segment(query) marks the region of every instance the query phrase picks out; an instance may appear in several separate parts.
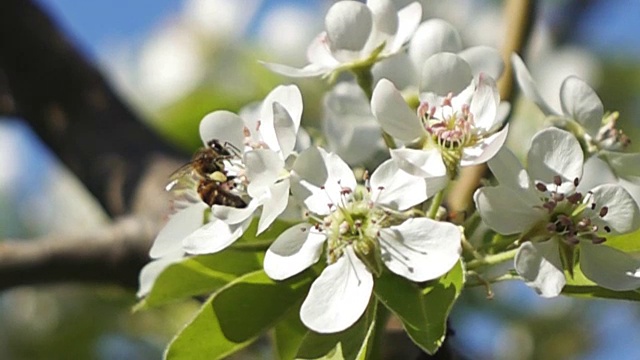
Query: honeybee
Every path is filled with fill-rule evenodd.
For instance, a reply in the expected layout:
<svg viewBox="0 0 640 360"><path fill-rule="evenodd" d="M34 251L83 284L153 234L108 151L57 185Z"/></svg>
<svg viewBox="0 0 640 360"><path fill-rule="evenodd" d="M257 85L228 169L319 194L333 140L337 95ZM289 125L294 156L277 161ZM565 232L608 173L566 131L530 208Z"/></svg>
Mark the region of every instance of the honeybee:
<svg viewBox="0 0 640 360"><path fill-rule="evenodd" d="M215 139L208 142L206 147L198 149L193 156L191 161L174 172L170 177L170 182L166 187L166 191L171 191L180 198L190 201L199 201L192 194L194 190L198 195L199 199L211 206L215 204L243 208L247 206L243 198L232 191L236 188L235 176L228 176L225 166L225 161L237 156L238 150L233 148L231 144L222 144Z"/></svg>

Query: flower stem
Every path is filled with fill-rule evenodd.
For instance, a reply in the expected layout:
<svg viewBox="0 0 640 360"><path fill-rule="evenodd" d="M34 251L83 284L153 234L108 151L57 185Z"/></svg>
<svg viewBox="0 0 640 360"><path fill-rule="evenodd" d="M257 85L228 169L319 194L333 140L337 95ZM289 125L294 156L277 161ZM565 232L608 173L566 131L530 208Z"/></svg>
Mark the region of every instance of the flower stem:
<svg viewBox="0 0 640 360"><path fill-rule="evenodd" d="M427 214L427 217L431 219L435 219L436 215L444 197L444 192L445 191L441 190L436 193L436 194L433 199Z"/></svg>
<svg viewBox="0 0 640 360"><path fill-rule="evenodd" d="M508 251L492 255L485 256L481 259L472 260L466 264L466 269L471 270L476 269L480 267L493 265L497 264L513 259L518 249L513 249Z"/></svg>

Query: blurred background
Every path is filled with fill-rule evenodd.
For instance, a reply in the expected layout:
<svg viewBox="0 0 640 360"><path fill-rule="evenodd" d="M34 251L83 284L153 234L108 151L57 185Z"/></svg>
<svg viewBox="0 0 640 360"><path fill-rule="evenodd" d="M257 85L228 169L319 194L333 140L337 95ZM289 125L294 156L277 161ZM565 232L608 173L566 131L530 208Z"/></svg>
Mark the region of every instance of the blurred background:
<svg viewBox="0 0 640 360"><path fill-rule="evenodd" d="M152 128L187 153L200 145L197 126L204 114L217 109L239 110L241 106L264 97L275 85L292 82L267 71L256 60L262 60L304 66L306 45L322 29L324 14L332 1L258 0L97 0L82 2L71 0L37 0L87 58L98 66L123 99ZM118 287L66 284L15 288L0 294L0 359L159 359L166 344L197 308L197 303L176 304L157 310L131 313L136 294ZM466 290L454 309L451 319L453 349L466 359L640 359L640 307L634 303L563 298L543 300L520 282L494 285L494 300L487 300L483 289ZM546 99L556 105L560 83L569 74L579 75L597 89L607 110L620 110L622 127L634 139L640 134L640 2L629 0L608 1L600 0L568 1L542 0L526 60ZM46 233L79 231L102 224L108 219L100 206L48 150L21 119L3 118L0 126L0 238L32 238ZM501 1L452 0L448 1L423 1L423 20L439 16L457 26L466 46L482 44L500 48L505 32ZM523 100L517 102L509 144L517 150L524 151L532 133L543 126L542 117L533 105ZM296 81L305 96L304 124L320 132L321 100L327 86L317 79ZM270 358L270 353L259 346L239 358ZM402 6L410 1L397 0Z"/></svg>

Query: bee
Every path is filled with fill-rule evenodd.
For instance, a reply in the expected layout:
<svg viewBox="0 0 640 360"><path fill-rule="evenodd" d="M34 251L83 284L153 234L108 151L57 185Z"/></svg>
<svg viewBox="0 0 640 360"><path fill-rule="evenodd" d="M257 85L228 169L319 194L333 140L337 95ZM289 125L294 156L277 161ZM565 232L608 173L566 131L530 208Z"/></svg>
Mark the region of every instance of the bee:
<svg viewBox="0 0 640 360"><path fill-rule="evenodd" d="M227 143L223 144L215 139L208 142L206 147L198 149L193 156L190 162L181 167L170 176L170 182L165 188L181 199L185 199L190 202L201 200L210 206L221 205L243 208L247 206L246 202L237 194L232 191L236 188L235 176L228 176L224 161L237 157L239 151ZM199 197L194 196L194 189Z"/></svg>

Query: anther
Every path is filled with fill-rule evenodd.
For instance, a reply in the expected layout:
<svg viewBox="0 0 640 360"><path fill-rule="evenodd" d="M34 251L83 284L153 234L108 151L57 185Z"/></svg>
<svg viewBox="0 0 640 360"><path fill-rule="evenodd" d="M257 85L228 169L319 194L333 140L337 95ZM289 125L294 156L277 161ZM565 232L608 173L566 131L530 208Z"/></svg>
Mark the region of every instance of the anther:
<svg viewBox="0 0 640 360"><path fill-rule="evenodd" d="M579 184L579 178L576 177L573 182L573 183L576 188Z"/></svg>
<svg viewBox="0 0 640 360"><path fill-rule="evenodd" d="M536 189L542 192L546 192L547 191L547 187L543 183L539 182L535 184Z"/></svg>
<svg viewBox="0 0 640 360"><path fill-rule="evenodd" d="M602 217L606 216L608 212L608 207L605 206L601 208L599 212L599 216Z"/></svg>
<svg viewBox="0 0 640 360"><path fill-rule="evenodd" d="M602 228L608 233L612 232L611 231L611 228L607 225L606 225Z"/></svg>
<svg viewBox="0 0 640 360"><path fill-rule="evenodd" d="M562 183L562 179L559 175L555 175L553 179L553 183L557 186L560 186Z"/></svg>

